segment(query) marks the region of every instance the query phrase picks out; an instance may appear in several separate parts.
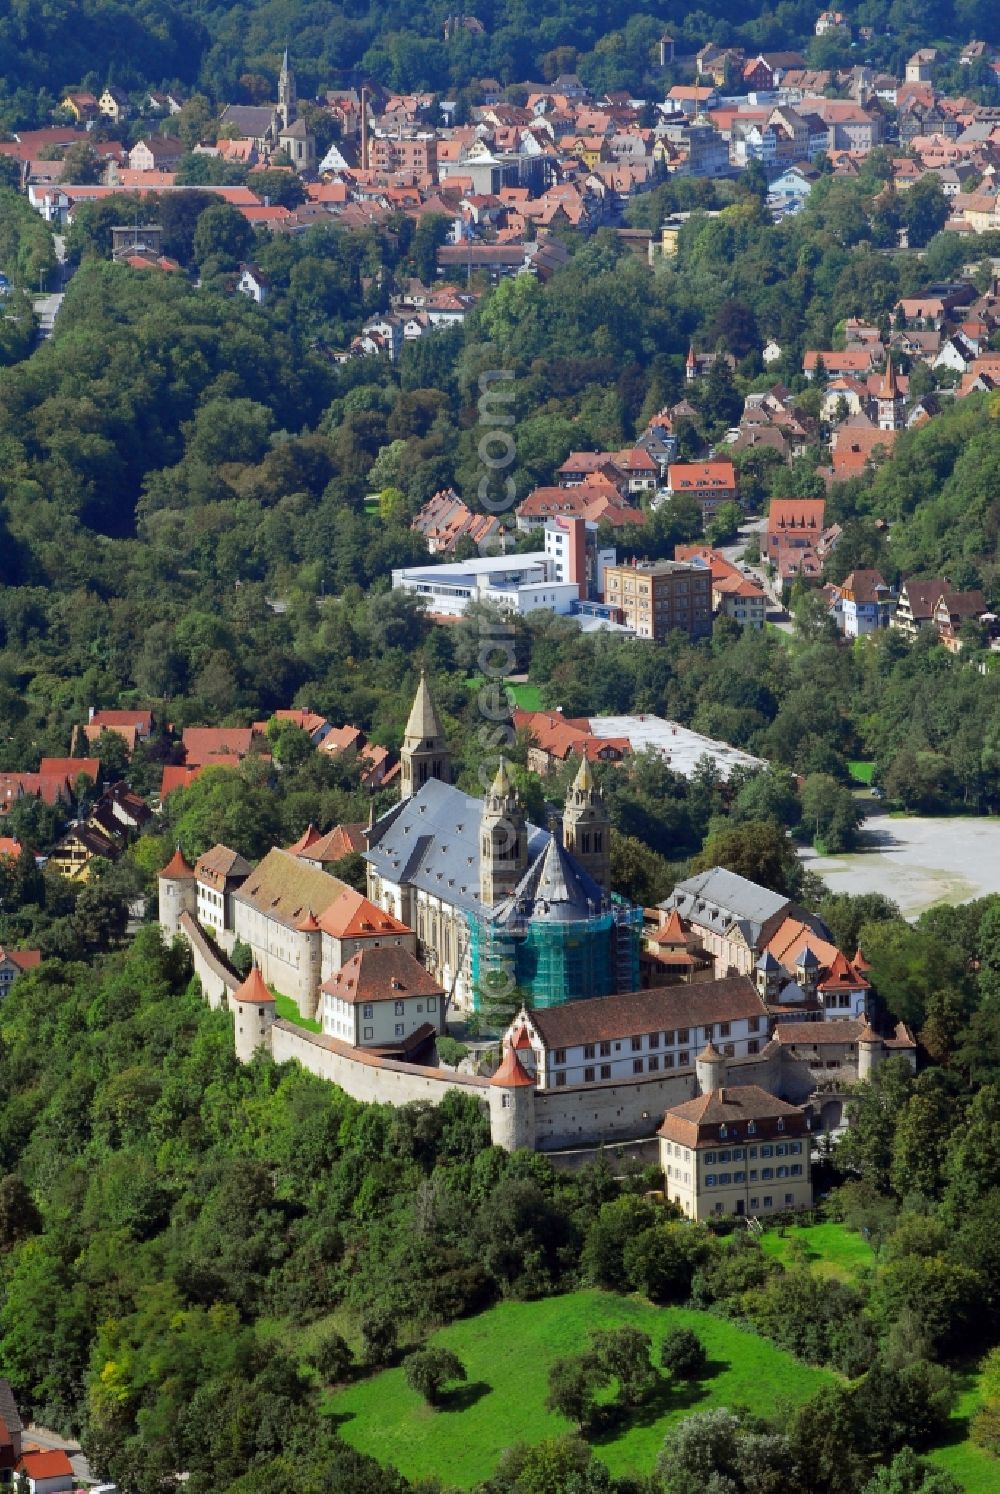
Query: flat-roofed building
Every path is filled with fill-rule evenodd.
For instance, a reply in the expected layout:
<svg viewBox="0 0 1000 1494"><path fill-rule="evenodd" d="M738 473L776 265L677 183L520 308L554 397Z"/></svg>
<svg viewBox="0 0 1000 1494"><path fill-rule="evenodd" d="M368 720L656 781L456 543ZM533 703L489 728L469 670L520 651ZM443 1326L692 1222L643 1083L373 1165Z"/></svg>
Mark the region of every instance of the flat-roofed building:
<svg viewBox="0 0 1000 1494"><path fill-rule="evenodd" d="M639 636L661 641L673 630L680 630L692 638L709 636L712 626L712 576L706 568L669 561L661 561L651 564L617 565L605 568L605 602L621 612L624 622Z"/></svg>

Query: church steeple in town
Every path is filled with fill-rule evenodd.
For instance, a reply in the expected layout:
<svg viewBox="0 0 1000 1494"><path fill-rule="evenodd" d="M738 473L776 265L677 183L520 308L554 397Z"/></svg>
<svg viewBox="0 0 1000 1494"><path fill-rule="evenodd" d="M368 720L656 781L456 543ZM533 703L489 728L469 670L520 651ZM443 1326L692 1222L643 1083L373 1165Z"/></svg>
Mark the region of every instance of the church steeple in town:
<svg viewBox="0 0 1000 1494"><path fill-rule="evenodd" d="M401 773L401 798L410 798L432 777L448 784L451 778L450 754L445 736L436 713L425 675L422 671L420 680L404 733L404 740L400 755Z"/></svg>
<svg viewBox="0 0 1000 1494"><path fill-rule="evenodd" d="M297 98L295 76L289 64L289 56L287 46L284 51L278 86L278 113L281 119L281 128L286 129L297 119Z"/></svg>

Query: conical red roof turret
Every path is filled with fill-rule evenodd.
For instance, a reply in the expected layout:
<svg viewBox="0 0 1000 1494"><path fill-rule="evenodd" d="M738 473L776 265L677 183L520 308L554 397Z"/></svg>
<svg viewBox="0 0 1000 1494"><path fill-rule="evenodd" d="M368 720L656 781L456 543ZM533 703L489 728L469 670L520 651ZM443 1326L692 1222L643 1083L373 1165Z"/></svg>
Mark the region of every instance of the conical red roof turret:
<svg viewBox="0 0 1000 1494"><path fill-rule="evenodd" d="M261 974L259 967L255 964L246 978L234 994L234 998L238 1003L265 1004L273 1004L275 998L268 989Z"/></svg>
<svg viewBox="0 0 1000 1494"><path fill-rule="evenodd" d="M186 880L194 878L194 871L184 857L178 844L171 859L159 872L158 876L165 879Z"/></svg>
<svg viewBox="0 0 1000 1494"><path fill-rule="evenodd" d="M513 1048L508 1048L500 1066L490 1081L491 1086L508 1088L521 1087L533 1087L535 1082L525 1069Z"/></svg>

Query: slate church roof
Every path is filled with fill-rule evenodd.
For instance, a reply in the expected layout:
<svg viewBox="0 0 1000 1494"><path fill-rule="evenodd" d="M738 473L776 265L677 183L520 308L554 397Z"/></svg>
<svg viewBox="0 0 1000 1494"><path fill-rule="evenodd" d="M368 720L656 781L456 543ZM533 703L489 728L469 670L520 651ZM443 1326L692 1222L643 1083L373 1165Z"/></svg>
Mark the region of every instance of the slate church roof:
<svg viewBox="0 0 1000 1494"><path fill-rule="evenodd" d="M431 778L413 795L383 815L368 832L368 850L362 854L377 875L389 883L411 885L450 904L476 914L485 910L480 897L480 833L484 802L452 786ZM528 871L542 856L552 839L549 831L528 824Z"/></svg>
<svg viewBox="0 0 1000 1494"><path fill-rule="evenodd" d="M494 912L494 922L503 923L515 916L531 918L538 917L551 922L569 922L587 920L600 914L608 900L600 886L570 855L555 836L550 836L548 846L531 864L512 895L500 902Z"/></svg>

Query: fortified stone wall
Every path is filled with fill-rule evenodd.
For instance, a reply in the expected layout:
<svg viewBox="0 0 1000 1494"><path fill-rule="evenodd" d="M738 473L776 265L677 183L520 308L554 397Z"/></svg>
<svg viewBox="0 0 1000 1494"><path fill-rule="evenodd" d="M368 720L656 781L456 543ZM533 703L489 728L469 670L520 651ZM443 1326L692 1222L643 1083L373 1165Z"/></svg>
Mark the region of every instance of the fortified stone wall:
<svg viewBox="0 0 1000 1494"><path fill-rule="evenodd" d="M200 981L205 998L212 1009L230 1009L230 997L241 983L242 977L228 961L216 943L206 933L190 912L184 911L178 919L179 927L191 950L195 973Z"/></svg>
<svg viewBox="0 0 1000 1494"><path fill-rule="evenodd" d="M272 1029L272 1056L276 1062L295 1060L320 1077L338 1085L359 1101L401 1105L414 1101L440 1103L450 1089L459 1089L472 1093L486 1101L489 1097L489 1080L480 1077L382 1059L321 1033L316 1034L278 1018Z"/></svg>

